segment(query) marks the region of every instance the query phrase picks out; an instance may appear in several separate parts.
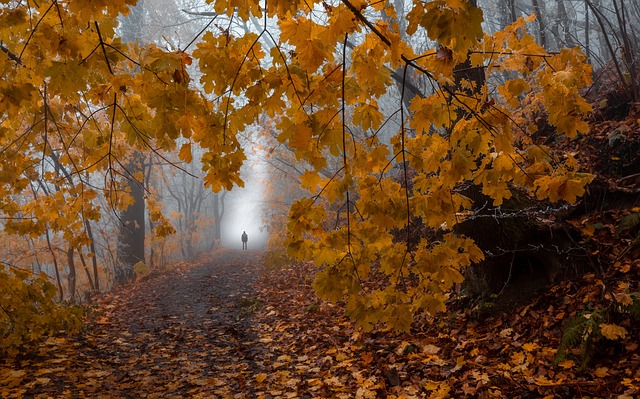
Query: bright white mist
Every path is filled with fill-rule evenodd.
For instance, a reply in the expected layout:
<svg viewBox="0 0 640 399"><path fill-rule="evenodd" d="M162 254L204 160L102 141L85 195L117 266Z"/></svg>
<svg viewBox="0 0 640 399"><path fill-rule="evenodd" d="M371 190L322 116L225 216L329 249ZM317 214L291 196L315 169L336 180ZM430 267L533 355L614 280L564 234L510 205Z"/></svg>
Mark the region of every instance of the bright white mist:
<svg viewBox="0 0 640 399"><path fill-rule="evenodd" d="M241 236L244 230L248 236L248 249L261 249L265 247L268 235L262 218L265 204L263 194L264 190L263 179L266 169L264 163L258 161L248 162L248 167L242 169L242 176L245 183L245 188L236 187L225 196L225 211L221 226L221 242L223 247L238 249L242 248Z"/></svg>

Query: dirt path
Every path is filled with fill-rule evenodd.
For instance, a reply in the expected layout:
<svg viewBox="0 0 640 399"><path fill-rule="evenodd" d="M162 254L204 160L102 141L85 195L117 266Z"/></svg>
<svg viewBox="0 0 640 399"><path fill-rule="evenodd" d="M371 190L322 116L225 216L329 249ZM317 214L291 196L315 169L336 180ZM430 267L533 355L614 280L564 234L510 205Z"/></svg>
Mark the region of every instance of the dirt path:
<svg viewBox="0 0 640 399"><path fill-rule="evenodd" d="M250 390L245 381L258 371L253 360L254 352L263 350L250 331L251 312L260 304L255 296L253 285L262 267L262 251L229 251L219 252L215 257L203 258L197 265L153 277L139 283L128 292L121 292L111 298L106 306L107 312L100 316L86 335L72 340L50 340L37 358L23 359L14 366L13 373L17 373L19 383L2 389L0 397L108 398L169 397L220 397L212 392L245 392L250 395Z"/></svg>

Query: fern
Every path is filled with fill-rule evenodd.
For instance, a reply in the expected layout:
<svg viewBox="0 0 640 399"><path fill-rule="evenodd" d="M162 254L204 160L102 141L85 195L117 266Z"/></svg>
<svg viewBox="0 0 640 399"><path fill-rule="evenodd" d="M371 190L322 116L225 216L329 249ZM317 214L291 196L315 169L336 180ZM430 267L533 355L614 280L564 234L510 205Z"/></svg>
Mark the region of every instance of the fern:
<svg viewBox="0 0 640 399"><path fill-rule="evenodd" d="M633 213L626 216L621 220L616 229L616 234L619 235L624 232L629 232L629 234L633 236L633 232L640 224L640 213ZM640 243L640 231L637 231L634 238L627 247L620 255L621 256Z"/></svg>
<svg viewBox="0 0 640 399"><path fill-rule="evenodd" d="M637 320L640 320L640 293L636 292L634 292L630 294L630 295L633 300L632 304L627 306L622 307L620 313L629 314Z"/></svg>
<svg viewBox="0 0 640 399"><path fill-rule="evenodd" d="M590 362L593 352L594 344L602 338L599 326L603 321L605 317L605 312L602 308L594 311L585 310L568 320L563 327L563 332L559 347L554 360L554 365L564 361L571 349L578 347L580 348L581 360L581 369L585 369Z"/></svg>
<svg viewBox="0 0 640 399"><path fill-rule="evenodd" d="M580 370L583 370L588 367L594 352L595 344L603 338L600 326L605 320L609 320L614 314L630 316L640 321L640 292L634 292L630 294L633 301L630 305L621 307L610 306L606 308L594 310L584 310L568 320L563 327L561 340L554 359L556 365L566 359L567 355L574 349L579 349L581 360Z"/></svg>
<svg viewBox="0 0 640 399"><path fill-rule="evenodd" d="M616 231L618 235L625 231L631 230L635 228L640 225L640 213L632 213L622 218L620 222L617 227Z"/></svg>

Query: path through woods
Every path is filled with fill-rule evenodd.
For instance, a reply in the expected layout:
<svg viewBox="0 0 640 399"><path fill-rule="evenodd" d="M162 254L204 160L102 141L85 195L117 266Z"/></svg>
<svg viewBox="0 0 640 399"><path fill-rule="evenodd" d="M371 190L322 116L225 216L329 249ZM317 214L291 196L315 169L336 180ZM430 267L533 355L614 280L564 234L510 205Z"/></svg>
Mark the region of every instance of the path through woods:
<svg viewBox="0 0 640 399"><path fill-rule="evenodd" d="M215 387L226 387L232 391L244 392L246 378L257 371L253 361L254 351L261 349L250 326L252 312L259 303L256 298L253 285L262 266L260 251L239 251L227 250L203 259L194 265L178 268L160 276L154 276L138 283L127 291L120 291L103 299L105 311L97 317L87 334L77 340L50 339L41 351L41 357L24 359L10 372L14 374L13 384L3 389L1 396L58 397L62 398L81 397L211 397ZM0 369L7 376L9 371Z"/></svg>

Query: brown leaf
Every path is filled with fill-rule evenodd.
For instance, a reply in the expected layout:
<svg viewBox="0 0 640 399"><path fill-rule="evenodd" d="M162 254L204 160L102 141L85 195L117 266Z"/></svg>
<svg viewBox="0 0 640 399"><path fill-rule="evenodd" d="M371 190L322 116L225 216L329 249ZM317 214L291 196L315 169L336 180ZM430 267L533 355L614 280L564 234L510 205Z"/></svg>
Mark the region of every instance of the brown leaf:
<svg viewBox="0 0 640 399"><path fill-rule="evenodd" d="M452 60L453 58L453 51L447 47L445 46L439 46L439 47L436 52L436 57L438 60L447 61L447 62Z"/></svg>

